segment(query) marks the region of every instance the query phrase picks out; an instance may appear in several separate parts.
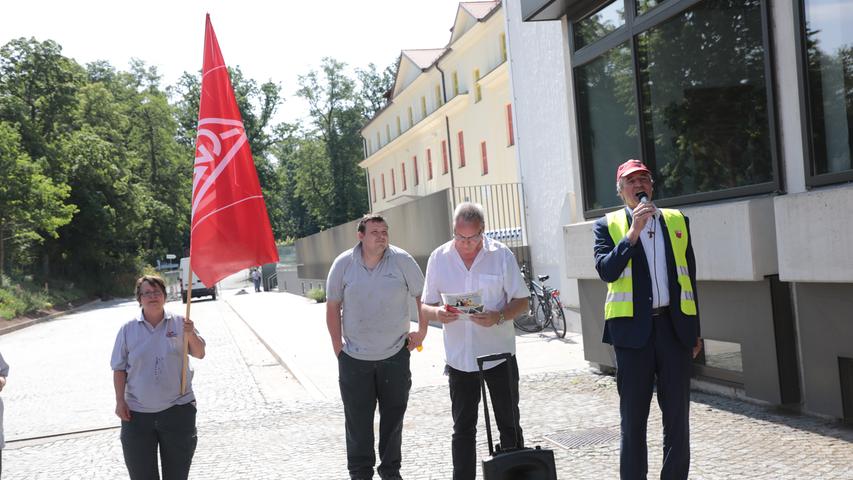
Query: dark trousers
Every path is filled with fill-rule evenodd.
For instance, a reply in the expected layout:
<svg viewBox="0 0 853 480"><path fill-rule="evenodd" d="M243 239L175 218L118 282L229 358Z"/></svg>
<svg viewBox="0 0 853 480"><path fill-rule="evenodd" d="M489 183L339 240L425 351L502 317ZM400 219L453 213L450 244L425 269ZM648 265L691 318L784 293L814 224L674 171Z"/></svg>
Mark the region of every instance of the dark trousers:
<svg viewBox="0 0 853 480"><path fill-rule="evenodd" d="M452 406L453 425L452 448L453 470L453 480L473 480L476 475L476 439L477 423L481 391L478 372L464 372L448 366L446 370L449 376L449 387ZM491 409L494 413L493 420L499 430L500 444L503 448L523 447L522 429L519 424L519 409L518 368L516 359L514 355L510 360L503 362L493 368L483 371L491 402ZM510 372L512 372L512 382L510 382Z"/></svg>
<svg viewBox="0 0 853 480"><path fill-rule="evenodd" d="M125 461L131 480L159 480L160 476L158 471L157 454L158 446L164 480L186 480L188 475L197 443L196 420L196 407L190 403L183 405L178 405L156 413L144 413L132 411L130 422L122 421L120 437Z"/></svg>
<svg viewBox="0 0 853 480"><path fill-rule="evenodd" d="M404 346L398 353L384 360L374 361L357 360L343 352L338 356L339 372L339 382L345 417L347 456L347 465L351 479L372 479L375 462L374 437L373 427L375 410L378 402L380 419L378 444L380 464L377 470L382 479L395 479L400 478L403 421L411 386L410 351Z"/></svg>
<svg viewBox="0 0 853 480"><path fill-rule="evenodd" d="M668 314L653 317L653 333L645 346L637 349L615 347L617 364L617 384L620 397L621 433L620 474L622 479L645 479L648 470L647 451L647 426L653 387L657 386L657 398L662 414L664 436L663 441L663 465L660 478L668 480L687 479L690 462L689 427L690 384L692 366L692 352L677 340Z"/></svg>

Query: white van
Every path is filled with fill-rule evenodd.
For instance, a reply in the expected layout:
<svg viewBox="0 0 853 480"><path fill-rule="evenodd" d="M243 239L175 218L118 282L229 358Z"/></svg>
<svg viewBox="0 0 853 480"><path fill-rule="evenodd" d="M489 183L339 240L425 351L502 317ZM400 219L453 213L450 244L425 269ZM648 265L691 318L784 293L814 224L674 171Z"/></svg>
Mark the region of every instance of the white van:
<svg viewBox="0 0 853 480"><path fill-rule="evenodd" d="M215 285L209 288L204 285L193 272L193 280L191 290L191 294L192 298L199 297L211 296L214 301L217 297L217 286ZM187 302L187 298L189 270L189 257L180 258L181 284L181 294L183 303Z"/></svg>

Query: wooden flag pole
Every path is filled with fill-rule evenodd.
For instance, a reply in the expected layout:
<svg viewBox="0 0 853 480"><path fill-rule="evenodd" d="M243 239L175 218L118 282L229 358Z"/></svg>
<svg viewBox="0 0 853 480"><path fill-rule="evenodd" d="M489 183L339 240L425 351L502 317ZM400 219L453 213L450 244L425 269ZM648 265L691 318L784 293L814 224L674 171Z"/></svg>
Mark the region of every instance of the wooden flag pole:
<svg viewBox="0 0 853 480"><path fill-rule="evenodd" d="M183 338L183 344L182 367L181 377L180 394L183 395L186 393L186 388L188 364L188 337L185 331L182 336ZM190 255L187 262L188 272L186 295L186 313L185 318L190 320L190 315L192 299L193 272L192 267L192 256Z"/></svg>

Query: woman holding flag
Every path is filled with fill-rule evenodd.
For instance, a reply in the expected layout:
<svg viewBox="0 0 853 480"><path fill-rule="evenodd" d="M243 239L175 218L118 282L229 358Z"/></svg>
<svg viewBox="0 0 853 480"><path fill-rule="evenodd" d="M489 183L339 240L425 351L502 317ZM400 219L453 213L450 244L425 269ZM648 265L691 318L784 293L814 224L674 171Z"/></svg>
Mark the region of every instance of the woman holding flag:
<svg viewBox="0 0 853 480"><path fill-rule="evenodd" d="M139 316L123 326L118 335L112 357L116 398L116 413L122 420L121 438L125 461L131 480L160 478L157 471L157 451L159 447L164 480L186 480L196 447L195 400L191 385L192 373L187 360L187 354L200 359L205 356L205 343L189 320L192 297L188 295L186 316L182 317L165 311L165 284L158 276L144 276L137 281L136 294L142 310ZM196 275L206 286L211 286L227 276L248 267L278 262L278 254L249 145L228 73L210 19L207 14L195 159L193 165L193 189L191 213L189 276Z"/></svg>
<svg viewBox="0 0 853 480"><path fill-rule="evenodd" d="M157 456L159 450L164 480L187 479L197 442L195 397L192 390L192 370L188 368L185 391L180 390L183 365L183 343L186 336L189 354L198 359L205 357L205 342L198 334L191 320L165 311L166 289L163 279L156 276L143 276L136 281L136 297L141 307L140 315L122 326L117 336L111 360L116 398L116 414L121 420L121 441L125 461L131 480L148 480L159 479Z"/></svg>

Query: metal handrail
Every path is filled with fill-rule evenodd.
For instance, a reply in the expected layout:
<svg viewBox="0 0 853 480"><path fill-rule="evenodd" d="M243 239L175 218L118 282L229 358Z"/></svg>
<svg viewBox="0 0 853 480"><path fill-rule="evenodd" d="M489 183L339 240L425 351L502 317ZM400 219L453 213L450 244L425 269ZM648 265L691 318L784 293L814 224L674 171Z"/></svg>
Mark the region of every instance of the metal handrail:
<svg viewBox="0 0 853 480"><path fill-rule="evenodd" d="M265 285L268 285L270 290L279 288L278 287L277 272L274 272L266 277L266 282L262 283Z"/></svg>

